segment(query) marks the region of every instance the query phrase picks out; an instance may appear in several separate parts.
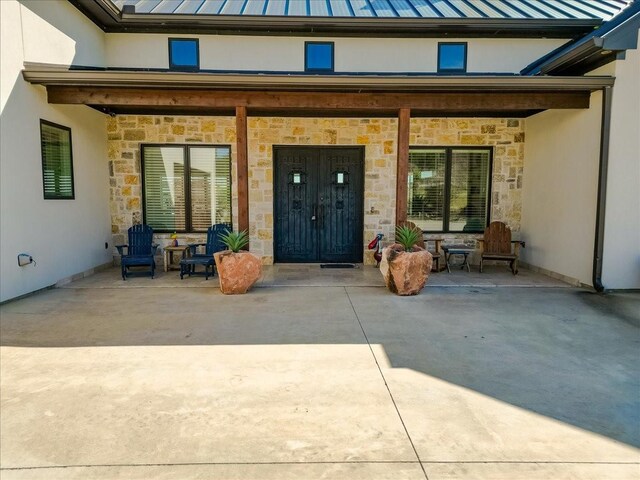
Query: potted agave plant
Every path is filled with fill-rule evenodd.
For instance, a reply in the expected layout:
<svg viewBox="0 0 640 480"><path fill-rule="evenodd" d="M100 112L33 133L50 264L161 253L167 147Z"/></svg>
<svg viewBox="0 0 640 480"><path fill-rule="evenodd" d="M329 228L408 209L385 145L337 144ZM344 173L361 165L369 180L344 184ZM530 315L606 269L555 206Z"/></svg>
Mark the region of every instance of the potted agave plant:
<svg viewBox="0 0 640 480"><path fill-rule="evenodd" d="M432 266L432 255L426 250L416 245L422 235L422 230L406 226L398 226L396 230L396 243L383 249L380 269L388 289L392 292L402 296L418 294L425 285Z"/></svg>
<svg viewBox="0 0 640 480"><path fill-rule="evenodd" d="M220 235L220 240L228 248L226 250L214 253L214 258L219 277L220 288L223 294L244 294L261 278L262 268L260 258L244 249L249 245L249 239L247 231L236 232L228 231Z"/></svg>

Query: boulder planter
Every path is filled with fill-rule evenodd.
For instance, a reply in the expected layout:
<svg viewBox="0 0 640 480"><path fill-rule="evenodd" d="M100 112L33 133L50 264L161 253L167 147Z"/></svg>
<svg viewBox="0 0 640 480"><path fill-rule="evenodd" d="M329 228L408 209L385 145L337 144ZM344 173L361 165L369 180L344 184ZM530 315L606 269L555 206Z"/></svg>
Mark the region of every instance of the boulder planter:
<svg viewBox="0 0 640 480"><path fill-rule="evenodd" d="M253 254L242 249L248 245L248 235L246 231L240 232L228 232L220 235L220 239L229 249L214 253L214 259L219 278L220 288L223 294L245 294L259 280L262 274L262 266L260 258Z"/></svg>
<svg viewBox="0 0 640 480"><path fill-rule="evenodd" d="M396 238L398 242L383 249L380 269L388 289L397 295L404 296L417 295L424 287L431 271L433 259L430 252L415 245L418 238L416 231L406 227L399 227L396 231ZM420 230L419 235L423 235Z"/></svg>
<svg viewBox="0 0 640 480"><path fill-rule="evenodd" d="M232 252L232 249L214 253L214 257L219 278L220 288L223 294L245 294L259 280L262 274L262 267L260 258L253 254L247 251Z"/></svg>

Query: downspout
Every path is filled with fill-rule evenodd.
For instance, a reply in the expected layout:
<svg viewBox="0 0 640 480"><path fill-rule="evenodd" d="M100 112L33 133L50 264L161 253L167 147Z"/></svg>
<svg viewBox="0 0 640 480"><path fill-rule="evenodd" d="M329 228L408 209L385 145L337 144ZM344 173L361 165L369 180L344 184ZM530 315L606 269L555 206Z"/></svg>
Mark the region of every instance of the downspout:
<svg viewBox="0 0 640 480"><path fill-rule="evenodd" d="M602 282L602 277L605 223L607 184L607 179L609 156L610 126L611 122L612 87L604 87L602 90L603 95L602 100L602 111L601 128L598 183L597 202L593 264L592 282L594 287L597 292L603 292L605 288Z"/></svg>

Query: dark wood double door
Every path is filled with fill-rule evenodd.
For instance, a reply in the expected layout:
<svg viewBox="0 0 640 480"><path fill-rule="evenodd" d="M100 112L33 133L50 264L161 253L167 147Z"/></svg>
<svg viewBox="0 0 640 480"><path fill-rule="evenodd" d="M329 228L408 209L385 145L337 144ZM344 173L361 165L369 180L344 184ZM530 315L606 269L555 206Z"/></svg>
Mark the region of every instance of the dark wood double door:
<svg viewBox="0 0 640 480"><path fill-rule="evenodd" d="M275 235L274 246L276 262L324 262L353 263L362 261L363 253L364 152L361 147L320 147L274 146L274 163L275 167L274 190Z"/></svg>

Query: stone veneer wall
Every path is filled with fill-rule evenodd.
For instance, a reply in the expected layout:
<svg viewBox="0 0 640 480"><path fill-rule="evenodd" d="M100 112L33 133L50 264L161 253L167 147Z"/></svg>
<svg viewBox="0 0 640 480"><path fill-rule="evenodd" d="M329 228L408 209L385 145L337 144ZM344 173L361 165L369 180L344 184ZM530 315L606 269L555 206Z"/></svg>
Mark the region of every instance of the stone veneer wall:
<svg viewBox="0 0 640 480"><path fill-rule="evenodd" d="M372 253L365 247L377 232L382 232L387 240L392 240L395 221L395 203L397 128L397 119L292 118L272 117L250 117L248 122L249 184L249 214L251 250L261 257L265 264L273 263L273 145L365 145L364 258L367 264L373 263ZM122 115L108 121L112 229L115 243L125 243L126 230L133 224L142 221L142 209L140 167L140 143L184 143L231 144L232 160L234 226L237 226L236 134L235 117L147 116ZM491 219L504 221L517 233L520 228L522 180L524 157L524 119L464 118L466 119L416 118L411 120L410 141L411 146L494 146ZM442 236L449 241L474 243L474 235L447 234ZM202 234L191 234L180 238L181 243L203 240ZM156 236L162 246L169 242L169 234L160 234Z"/></svg>
<svg viewBox="0 0 640 480"><path fill-rule="evenodd" d="M108 136L108 155L109 161L112 232L114 245L126 243L127 228L142 221L142 195L140 161L140 145L146 143L231 145L232 162L232 205L234 225L237 225L237 209L236 143L235 117L171 116L154 116L120 115L108 120L107 128ZM180 234L179 239L180 244L200 242L206 240L206 234ZM168 233L155 235L156 241L162 246L169 244L171 240Z"/></svg>

